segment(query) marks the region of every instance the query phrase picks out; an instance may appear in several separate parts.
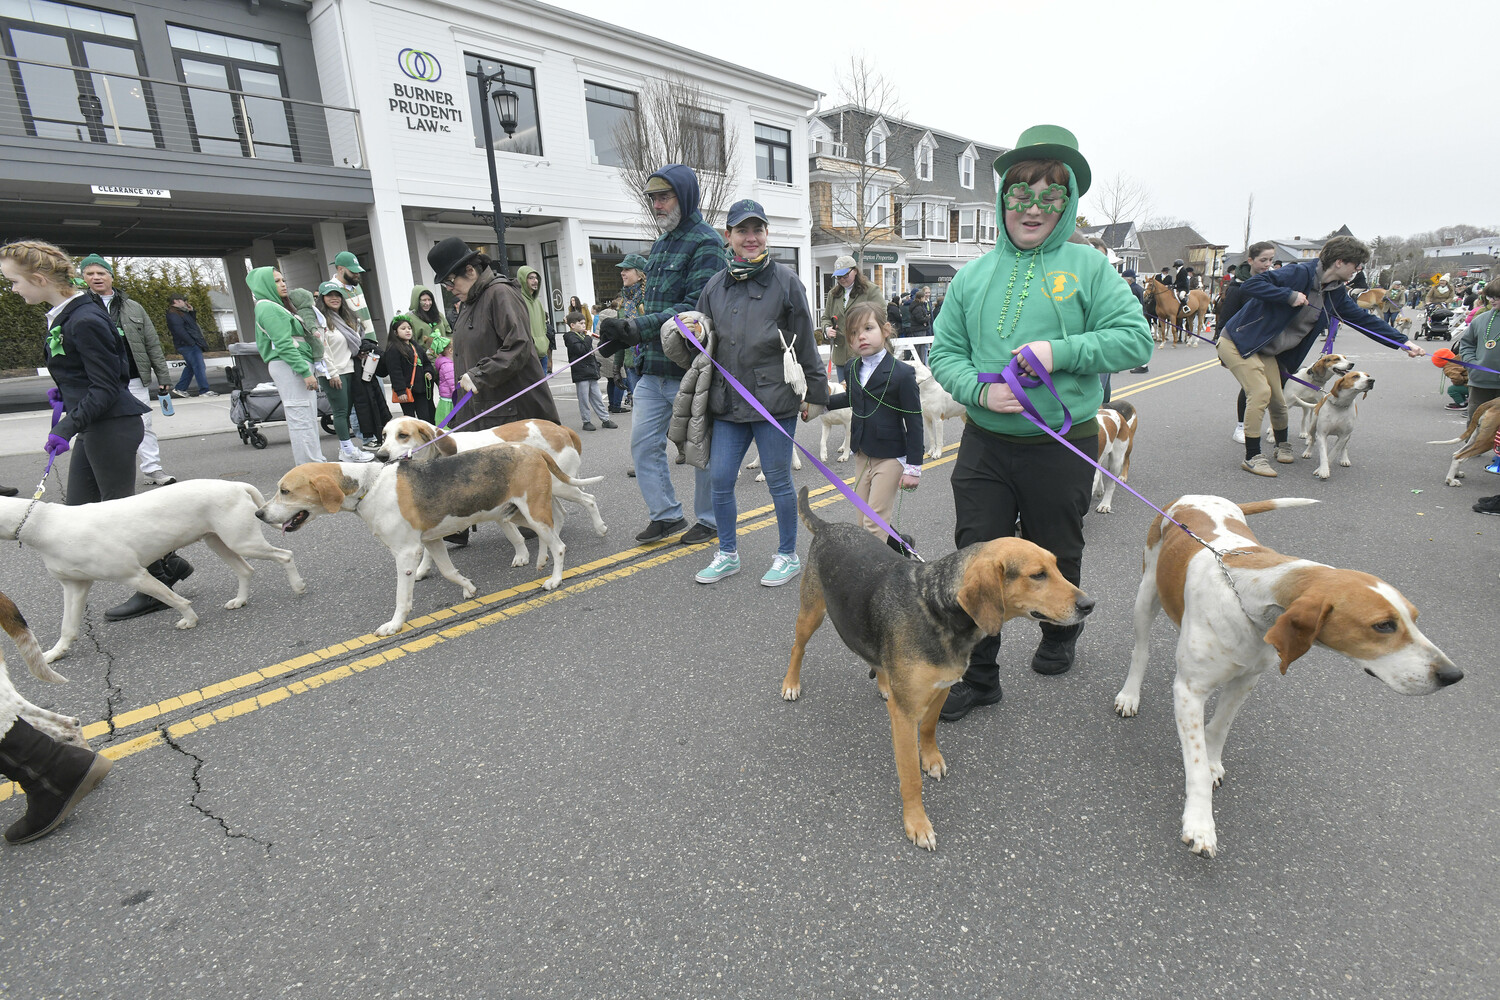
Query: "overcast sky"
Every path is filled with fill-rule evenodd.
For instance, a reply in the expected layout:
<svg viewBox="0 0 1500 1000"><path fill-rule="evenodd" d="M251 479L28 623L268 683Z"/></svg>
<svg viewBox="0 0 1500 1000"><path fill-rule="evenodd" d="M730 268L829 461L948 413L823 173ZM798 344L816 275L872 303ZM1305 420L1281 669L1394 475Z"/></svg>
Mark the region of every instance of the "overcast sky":
<svg viewBox="0 0 1500 1000"><path fill-rule="evenodd" d="M837 102L839 74L851 53L862 52L895 84L910 121L986 143L1011 146L1025 126L1058 123L1076 133L1098 187L1119 172L1139 179L1149 190L1156 215L1190 219L1206 239L1242 250L1247 196L1256 196L1251 238L1319 237L1346 223L1356 236L1407 235L1458 222L1500 227L1500 128L1491 121L1500 73L1491 54L1500 35L1500 2L1481 0L1461 6L1389 0L1151 4L1092 0L1040 3L869 2L842 4L779 0L714 5L698 0L553 0L571 9L824 91L824 108ZM1098 216L1086 194L1083 215Z"/></svg>

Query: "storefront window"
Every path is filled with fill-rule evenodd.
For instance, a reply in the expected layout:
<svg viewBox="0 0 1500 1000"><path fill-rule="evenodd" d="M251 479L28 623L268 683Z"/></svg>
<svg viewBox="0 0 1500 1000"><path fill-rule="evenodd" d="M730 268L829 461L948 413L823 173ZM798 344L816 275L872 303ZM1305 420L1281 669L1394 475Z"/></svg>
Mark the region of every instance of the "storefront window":
<svg viewBox="0 0 1500 1000"><path fill-rule="evenodd" d="M466 73L471 122L476 146L483 148L484 125L482 115L489 112L494 148L501 151L540 156L543 150L539 122L535 78L532 69L472 54L465 53ZM505 86L518 95L517 127L513 136L507 138L495 114L493 104L487 109L481 104L479 76L493 74L503 67L505 75ZM492 85L492 93L499 88L498 81Z"/></svg>
<svg viewBox="0 0 1500 1000"><path fill-rule="evenodd" d="M621 284L618 266L627 254L636 253L647 257L653 245L651 241L607 238L593 238L590 242L590 249L595 297L599 303L607 303L620 293Z"/></svg>
<svg viewBox="0 0 1500 1000"><path fill-rule="evenodd" d="M621 147L622 142L628 142L638 127L637 94L591 82L585 82L586 111L592 163L620 167L626 164L625 154Z"/></svg>

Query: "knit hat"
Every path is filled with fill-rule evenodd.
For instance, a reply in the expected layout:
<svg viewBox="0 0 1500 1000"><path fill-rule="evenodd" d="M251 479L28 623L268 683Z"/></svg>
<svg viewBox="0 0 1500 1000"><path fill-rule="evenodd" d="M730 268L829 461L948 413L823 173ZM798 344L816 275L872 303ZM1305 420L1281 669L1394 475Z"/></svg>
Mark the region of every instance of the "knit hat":
<svg viewBox="0 0 1500 1000"><path fill-rule="evenodd" d="M80 261L78 266L80 271L90 266L96 265L102 267L112 275L114 274L112 267L99 254L95 253L87 256Z"/></svg>

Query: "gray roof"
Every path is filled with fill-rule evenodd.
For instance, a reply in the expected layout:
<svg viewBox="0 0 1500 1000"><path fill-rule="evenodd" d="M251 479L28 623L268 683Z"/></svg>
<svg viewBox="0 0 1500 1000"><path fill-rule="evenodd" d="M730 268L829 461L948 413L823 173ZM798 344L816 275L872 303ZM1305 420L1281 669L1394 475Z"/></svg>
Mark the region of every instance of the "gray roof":
<svg viewBox="0 0 1500 1000"><path fill-rule="evenodd" d="M1203 238L1196 230L1189 226L1182 226L1164 229L1139 231L1138 235L1142 248L1146 251L1147 264L1154 273L1164 266L1170 266L1175 259L1188 259L1187 248L1191 246L1219 246Z"/></svg>
<svg viewBox="0 0 1500 1000"><path fill-rule="evenodd" d="M1132 221L1094 226L1080 227L1079 231L1086 236L1095 236L1102 240L1110 249L1115 250L1121 249L1131 229L1136 224Z"/></svg>
<svg viewBox="0 0 1500 1000"><path fill-rule="evenodd" d="M1445 257L1424 258L1418 273L1430 275L1455 272L1482 267L1493 267L1497 258L1483 254L1463 254Z"/></svg>
<svg viewBox="0 0 1500 1000"><path fill-rule="evenodd" d="M994 205L997 199L993 176L993 161L1008 148L988 145L905 121L846 106L815 115L833 134L835 140L844 143L851 158L863 159L866 135L877 117L884 121L890 133L886 141L886 164L901 172L908 189L907 200L918 199L924 194L948 197L959 203L973 202ZM915 166L915 150L924 135L931 133L936 146L933 156L933 180L924 182L917 177ZM959 157L972 144L975 148L976 158L973 188L965 188L960 185Z"/></svg>

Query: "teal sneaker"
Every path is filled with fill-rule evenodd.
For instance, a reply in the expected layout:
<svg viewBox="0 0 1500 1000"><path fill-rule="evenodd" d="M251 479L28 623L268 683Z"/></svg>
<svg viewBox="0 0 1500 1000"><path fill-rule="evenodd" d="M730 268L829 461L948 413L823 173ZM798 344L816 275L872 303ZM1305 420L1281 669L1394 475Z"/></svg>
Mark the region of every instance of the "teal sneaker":
<svg viewBox="0 0 1500 1000"><path fill-rule="evenodd" d="M764 586L771 587L781 586L801 574L803 568L799 558L796 554L784 555L779 553L774 557L771 567L759 582Z"/></svg>
<svg viewBox="0 0 1500 1000"><path fill-rule="evenodd" d="M741 567L740 560L737 553L726 553L720 550L715 556L712 562L694 577L697 582L703 584L711 584L739 572Z"/></svg>

